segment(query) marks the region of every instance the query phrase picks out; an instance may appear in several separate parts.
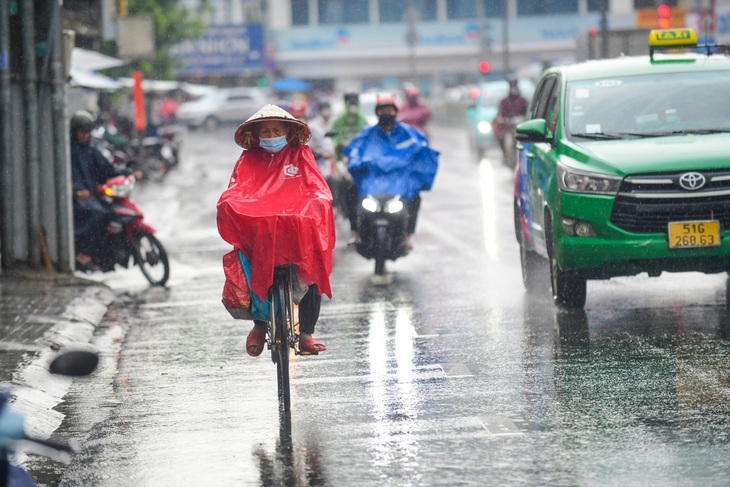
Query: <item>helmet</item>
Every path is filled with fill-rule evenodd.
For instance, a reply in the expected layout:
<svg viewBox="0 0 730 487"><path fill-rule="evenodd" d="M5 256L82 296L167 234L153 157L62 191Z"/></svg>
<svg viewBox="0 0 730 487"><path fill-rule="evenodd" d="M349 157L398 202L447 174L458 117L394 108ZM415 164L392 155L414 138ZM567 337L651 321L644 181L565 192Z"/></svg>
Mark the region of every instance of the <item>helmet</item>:
<svg viewBox="0 0 730 487"><path fill-rule="evenodd" d="M70 122L71 130L74 131L78 130L87 131L91 131L94 125L95 121L94 116L90 113L86 111L77 111L72 117Z"/></svg>
<svg viewBox="0 0 730 487"><path fill-rule="evenodd" d="M413 96L417 96L421 93L420 92L418 88L414 86L410 86L405 89L405 94L410 97Z"/></svg>
<svg viewBox="0 0 730 487"><path fill-rule="evenodd" d="M308 108L307 104L303 102L295 102L290 105L289 109L289 113L296 118L305 118L307 114Z"/></svg>
<svg viewBox="0 0 730 487"><path fill-rule="evenodd" d="M394 97L385 95L378 97L375 106L375 111L377 112L379 108L386 106L391 106L398 110L398 108Z"/></svg>
<svg viewBox="0 0 730 487"><path fill-rule="evenodd" d="M344 94L344 100L345 104L358 104L359 102L359 94L355 92L349 92Z"/></svg>

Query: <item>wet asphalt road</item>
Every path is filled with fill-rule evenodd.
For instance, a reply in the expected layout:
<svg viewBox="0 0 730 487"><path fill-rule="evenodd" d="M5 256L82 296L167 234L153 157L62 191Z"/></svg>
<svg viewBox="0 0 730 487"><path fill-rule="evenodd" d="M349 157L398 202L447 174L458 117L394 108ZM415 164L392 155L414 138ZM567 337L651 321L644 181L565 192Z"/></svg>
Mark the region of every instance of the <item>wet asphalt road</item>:
<svg viewBox="0 0 730 487"><path fill-rule="evenodd" d="M412 255L388 265L389 279L373 280L373 265L343 245L349 235L345 221L339 221L331 302L325 298L316 334L330 349L318 357L292 358L292 436L281 435L277 413L275 367L265 353L257 359L246 356L243 343L251 323L232 320L220 303L223 275L219 259L229 249L215 229L215 202L225 186L238 153L229 128L214 134L192 133L185 138L183 162L162 185L141 187L135 196L172 257L172 276L167 289L149 289L137 269L97 277L125 296L111 311L94 342L103 352L101 369L89 380L76 380L64 408L67 418L57 435L78 437L84 450L65 468L41 460L30 464L43 485L148 486L410 485L702 486L730 484L729 361L730 312L726 303L727 275L681 274L590 282L585 312L558 312L545 293L529 297L522 288L518 250L512 227L511 174L491 159L474 162L463 133L455 129L433 129L433 146L443 154L433 191L425 195Z"/></svg>

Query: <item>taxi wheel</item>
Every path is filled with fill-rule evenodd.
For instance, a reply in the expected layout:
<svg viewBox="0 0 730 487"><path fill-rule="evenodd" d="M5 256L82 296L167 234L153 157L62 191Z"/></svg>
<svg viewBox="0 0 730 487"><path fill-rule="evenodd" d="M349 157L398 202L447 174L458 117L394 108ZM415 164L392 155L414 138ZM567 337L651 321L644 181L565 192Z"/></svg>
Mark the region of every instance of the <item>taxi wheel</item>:
<svg viewBox="0 0 730 487"><path fill-rule="evenodd" d="M551 283L553 300L556 305L567 308L578 309L585 307L587 290L586 279L575 272L571 271L564 271L560 269L555 254L555 246L552 234L549 230L547 235L548 239L547 243L549 259ZM552 222L546 222L546 228L551 228Z"/></svg>

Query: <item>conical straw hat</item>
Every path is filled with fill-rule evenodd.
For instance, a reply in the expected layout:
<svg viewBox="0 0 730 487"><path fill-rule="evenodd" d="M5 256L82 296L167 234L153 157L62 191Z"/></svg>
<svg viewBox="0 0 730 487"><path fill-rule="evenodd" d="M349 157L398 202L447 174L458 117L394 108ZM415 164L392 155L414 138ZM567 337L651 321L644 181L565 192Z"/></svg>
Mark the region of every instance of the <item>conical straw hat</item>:
<svg viewBox="0 0 730 487"><path fill-rule="evenodd" d="M263 107L239 126L235 133L234 139L236 144L246 149L250 149L257 146L259 142L256 134L255 127L256 123L266 120L279 120L284 122L288 125L289 133L287 137L288 142L303 145L307 143L311 136L311 132L306 123L299 120L294 117L286 111L276 105L268 104Z"/></svg>

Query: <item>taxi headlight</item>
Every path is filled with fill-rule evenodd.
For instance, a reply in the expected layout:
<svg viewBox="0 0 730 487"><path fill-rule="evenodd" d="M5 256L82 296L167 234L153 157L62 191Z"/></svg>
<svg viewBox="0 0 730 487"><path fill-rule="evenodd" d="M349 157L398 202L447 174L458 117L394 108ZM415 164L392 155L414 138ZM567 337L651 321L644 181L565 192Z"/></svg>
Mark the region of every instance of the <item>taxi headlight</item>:
<svg viewBox="0 0 730 487"><path fill-rule="evenodd" d="M492 132L492 128L490 123L486 121L483 121L479 122L477 127L478 131L482 134L488 134Z"/></svg>
<svg viewBox="0 0 730 487"><path fill-rule="evenodd" d="M562 165L558 165L558 181L559 187L562 191L579 193L600 194L614 195L618 192L622 179L621 177L604 175L596 173L583 172L568 168Z"/></svg>

